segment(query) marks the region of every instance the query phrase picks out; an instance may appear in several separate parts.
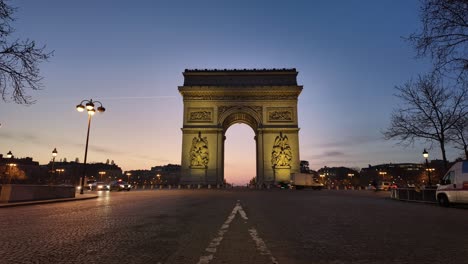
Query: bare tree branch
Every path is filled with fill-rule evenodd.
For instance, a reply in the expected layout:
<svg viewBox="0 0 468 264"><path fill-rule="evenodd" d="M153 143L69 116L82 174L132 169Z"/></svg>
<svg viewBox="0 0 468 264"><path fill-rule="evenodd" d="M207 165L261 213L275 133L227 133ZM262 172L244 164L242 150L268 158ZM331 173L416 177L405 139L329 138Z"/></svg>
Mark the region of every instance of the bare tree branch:
<svg viewBox="0 0 468 264"><path fill-rule="evenodd" d="M450 76L454 74L457 79L466 79L468 74L468 0L422 0L422 6L420 11L421 17L422 27L421 31L411 34L408 39L416 49L418 56L430 56L434 63L435 70Z"/></svg>
<svg viewBox="0 0 468 264"><path fill-rule="evenodd" d="M28 39L24 40L17 40L9 41L8 37L15 30L11 27L10 23L14 21L12 15L16 9L9 6L5 0L0 0L0 93L2 100L6 102L12 99L15 103L22 104L31 104L35 102L28 94L28 90L38 90L42 88L39 66L41 62L46 61L52 56L52 52L47 52L44 46L38 48L34 41Z"/></svg>

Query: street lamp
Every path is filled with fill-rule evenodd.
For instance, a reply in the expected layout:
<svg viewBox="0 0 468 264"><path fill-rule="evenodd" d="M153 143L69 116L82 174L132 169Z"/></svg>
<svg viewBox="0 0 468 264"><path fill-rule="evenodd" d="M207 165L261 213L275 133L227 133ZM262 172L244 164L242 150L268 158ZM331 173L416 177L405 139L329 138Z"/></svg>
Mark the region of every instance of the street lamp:
<svg viewBox="0 0 468 264"><path fill-rule="evenodd" d="M88 123L87 134L84 159L83 172L81 180L81 183L80 194L84 194L84 183L86 175L86 166L87 156L89 137L90 127L91 123L91 119L92 117L95 113L96 112L94 103L97 103L101 106L97 107L97 112L104 112L105 108L103 107L101 102L90 99L91 100L82 100L80 104L76 106L76 108L78 112L83 112L86 108L86 110L88 114ZM82 104L85 103L85 105Z"/></svg>
<svg viewBox="0 0 468 264"><path fill-rule="evenodd" d="M100 171L98 172L100 176L100 181L102 181L102 176L106 174L106 172L104 171Z"/></svg>
<svg viewBox="0 0 468 264"><path fill-rule="evenodd" d="M8 184L11 184L12 175L11 174L11 167L16 167L17 165L18 164L10 163L6 165L9 166L8 175L9 173L9 179Z"/></svg>
<svg viewBox="0 0 468 264"><path fill-rule="evenodd" d="M131 174L132 173L128 172L126 174L128 178L127 184L128 183L130 183L130 178Z"/></svg>
<svg viewBox="0 0 468 264"><path fill-rule="evenodd" d="M61 173L65 171L63 168L62 169L58 169L54 170L58 173L58 177L60 180L61 176Z"/></svg>
<svg viewBox="0 0 468 264"><path fill-rule="evenodd" d="M382 181L383 179L384 181L387 174L387 172L383 171L379 171L379 175L382 177Z"/></svg>
<svg viewBox="0 0 468 264"><path fill-rule="evenodd" d="M52 163L52 168L51 170L52 176L53 179L55 174L54 168L55 158L56 157L58 152L57 151L55 147L54 150L52 152L52 158L53 156ZM54 179L52 180L51 181L51 182L56 180Z"/></svg>
<svg viewBox="0 0 468 264"><path fill-rule="evenodd" d="M425 157L426 167L428 178L428 185L431 186L432 186L431 180L429 167L428 160L429 154L425 148L423 152L423 154L422 152L424 159Z"/></svg>

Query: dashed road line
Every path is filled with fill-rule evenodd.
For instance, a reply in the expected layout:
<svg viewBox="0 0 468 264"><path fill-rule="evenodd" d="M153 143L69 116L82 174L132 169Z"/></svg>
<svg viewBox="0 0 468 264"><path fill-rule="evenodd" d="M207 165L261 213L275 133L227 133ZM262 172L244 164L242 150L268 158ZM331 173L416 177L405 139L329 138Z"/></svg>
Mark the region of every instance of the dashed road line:
<svg viewBox="0 0 468 264"><path fill-rule="evenodd" d="M264 241L260 238L256 229L254 228L252 228L248 230L257 247L261 254L269 257L273 264L278 264L278 262L272 255L270 251L267 247Z"/></svg>
<svg viewBox="0 0 468 264"><path fill-rule="evenodd" d="M208 254L201 256L197 264L207 264L213 259L218 247L223 239L225 233L228 231L230 224L237 214L238 213L244 221L244 223L247 223L248 218L240 203L239 199L237 202L231 213L218 231L217 236L213 239L205 250ZM273 264L278 264L278 262L272 255L270 251L267 247L265 242L260 238L256 229L252 228L247 230L255 243L257 248L261 255L268 256Z"/></svg>

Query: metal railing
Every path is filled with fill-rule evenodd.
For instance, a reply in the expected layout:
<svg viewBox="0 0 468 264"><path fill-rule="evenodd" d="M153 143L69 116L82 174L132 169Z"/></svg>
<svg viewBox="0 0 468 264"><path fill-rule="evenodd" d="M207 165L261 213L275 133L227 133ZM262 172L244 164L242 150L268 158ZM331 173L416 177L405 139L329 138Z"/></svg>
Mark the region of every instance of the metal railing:
<svg viewBox="0 0 468 264"><path fill-rule="evenodd" d="M394 199L408 201L420 202L433 203L437 203L436 194L436 189L434 188L427 188L423 189L417 188L399 188L397 189L392 189L391 192L391 198Z"/></svg>

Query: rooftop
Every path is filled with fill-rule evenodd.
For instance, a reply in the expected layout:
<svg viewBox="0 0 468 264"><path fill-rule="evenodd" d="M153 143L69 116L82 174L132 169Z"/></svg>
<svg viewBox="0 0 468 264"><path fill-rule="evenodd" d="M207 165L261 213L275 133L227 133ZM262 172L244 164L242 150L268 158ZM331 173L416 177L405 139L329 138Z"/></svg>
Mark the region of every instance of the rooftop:
<svg viewBox="0 0 468 264"><path fill-rule="evenodd" d="M269 69L263 68L265 69L187 69L183 72L184 78L184 86L297 86L297 82L296 78L298 73L295 68L288 69L284 68L281 69L277 68Z"/></svg>

